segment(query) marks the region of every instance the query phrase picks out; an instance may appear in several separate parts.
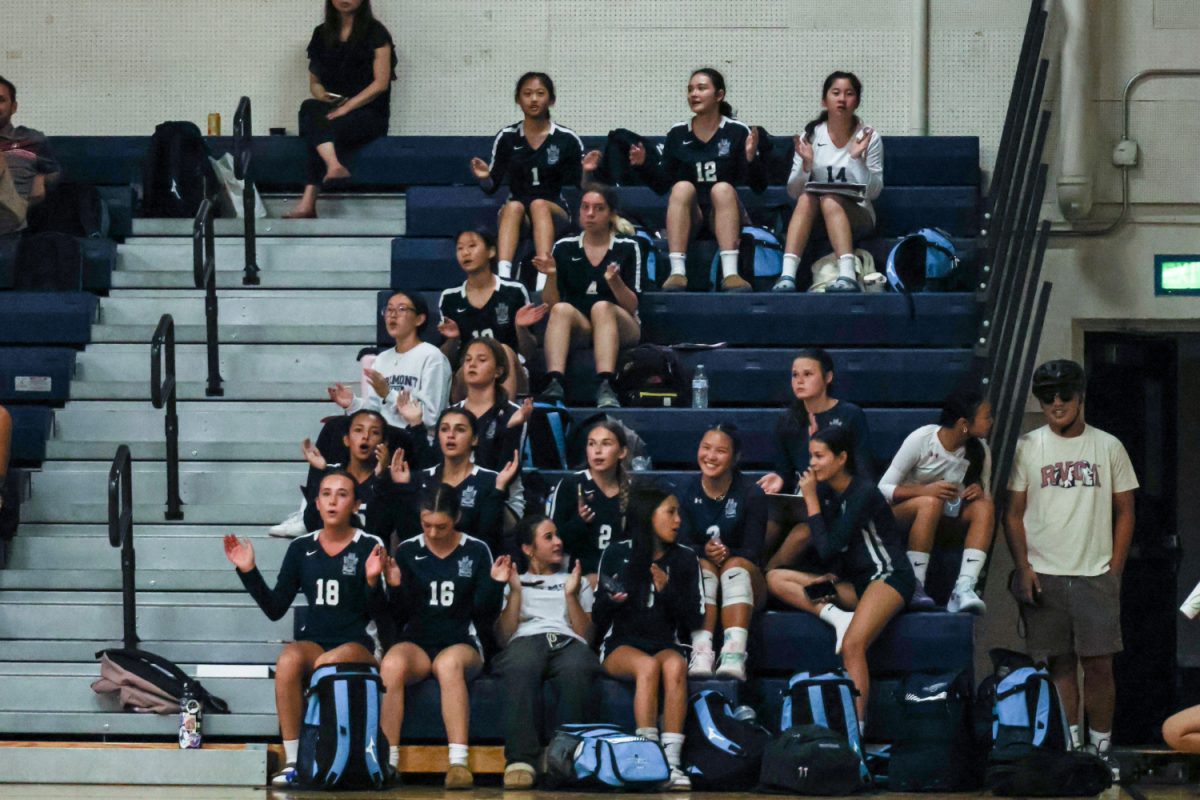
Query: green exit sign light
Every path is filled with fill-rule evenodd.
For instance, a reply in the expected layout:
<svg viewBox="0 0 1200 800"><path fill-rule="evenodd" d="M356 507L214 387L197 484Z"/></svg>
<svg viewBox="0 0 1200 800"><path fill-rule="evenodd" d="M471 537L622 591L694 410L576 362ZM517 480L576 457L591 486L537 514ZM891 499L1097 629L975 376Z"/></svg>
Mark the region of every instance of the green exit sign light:
<svg viewBox="0 0 1200 800"><path fill-rule="evenodd" d="M1155 255L1155 295L1200 295L1200 255L1193 254L1189 255Z"/></svg>

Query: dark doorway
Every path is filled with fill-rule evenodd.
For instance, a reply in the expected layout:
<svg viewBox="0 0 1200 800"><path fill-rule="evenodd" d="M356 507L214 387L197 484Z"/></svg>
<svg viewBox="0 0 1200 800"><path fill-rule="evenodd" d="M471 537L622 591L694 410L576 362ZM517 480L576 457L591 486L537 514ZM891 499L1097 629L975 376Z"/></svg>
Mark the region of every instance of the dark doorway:
<svg viewBox="0 0 1200 800"><path fill-rule="evenodd" d="M1137 519L1131 552L1122 581L1122 628L1125 651L1115 659L1117 699L1114 739L1120 745L1140 745L1160 741L1160 724L1175 708L1176 668L1177 577L1179 562L1176 471L1179 430L1177 423L1178 390L1176 337L1120 333L1088 333L1084 341L1087 377L1086 422L1118 437L1128 452L1142 488L1136 494Z"/></svg>

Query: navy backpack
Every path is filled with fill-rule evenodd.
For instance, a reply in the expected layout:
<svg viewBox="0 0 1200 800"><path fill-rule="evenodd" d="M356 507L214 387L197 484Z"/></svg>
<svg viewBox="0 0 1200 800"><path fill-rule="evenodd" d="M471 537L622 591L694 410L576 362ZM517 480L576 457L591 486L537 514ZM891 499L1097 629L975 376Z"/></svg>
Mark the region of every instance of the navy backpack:
<svg viewBox="0 0 1200 800"><path fill-rule="evenodd" d="M306 693L307 701L296 766L299 783L310 788L379 789L386 783L389 745L380 728L382 682L375 665L344 663L321 667L314 671Z"/></svg>

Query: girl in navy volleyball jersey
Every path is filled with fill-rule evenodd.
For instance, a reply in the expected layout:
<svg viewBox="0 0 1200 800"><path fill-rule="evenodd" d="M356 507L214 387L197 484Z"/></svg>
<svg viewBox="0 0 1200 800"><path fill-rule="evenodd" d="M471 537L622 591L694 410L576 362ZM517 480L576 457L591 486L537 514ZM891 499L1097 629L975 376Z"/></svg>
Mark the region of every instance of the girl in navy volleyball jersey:
<svg viewBox="0 0 1200 800"><path fill-rule="evenodd" d="M846 427L830 427L814 433L810 441L810 464L800 481L816 558L821 574L783 567L767 572L769 592L787 604L818 616L836 629L835 652L840 653L846 670L860 693L855 699L860 725L864 723L870 683L866 652L890 620L904 609L915 588L915 577L904 551L904 536L897 525L887 502L874 484L854 474L854 438ZM828 582L834 590L824 598L813 600L805 587Z"/></svg>
<svg viewBox="0 0 1200 800"><path fill-rule="evenodd" d="M710 427L702 437L697 454L699 473L688 477L678 489L682 523L679 540L701 554L700 563L705 609L703 626L691 633L692 648L688 674L694 677L711 677L714 673L713 635L718 621L718 598L723 639L716 676L745 680L748 632L753 612L765 603L766 589L760 568L767 518L767 501L763 490L739 470L740 439L736 426L728 423L719 423Z"/></svg>
<svg viewBox="0 0 1200 800"><path fill-rule="evenodd" d="M433 675L440 685L442 718L449 743L449 767L445 777L445 788L464 789L473 786L473 776L468 768L469 702L467 684L483 667L483 654L477 631L491 624L499 610L504 587L513 568L507 555L494 560L487 544L460 531L454 522L459 516L458 493L451 487L442 485L422 500L420 507L421 534L401 543L387 562L385 572L389 605L400 630L400 641L389 649L380 668L386 691L382 707L382 729L389 742L398 743L404 714L405 688ZM392 767L397 766L398 747L391 749Z"/></svg>
<svg viewBox="0 0 1200 800"><path fill-rule="evenodd" d="M791 369L791 387L796 402L781 415L775 432L778 449L776 470L757 481L767 495L798 493L798 480L809 464L809 437L818 430L828 427L845 427L852 431L858 474L871 480L874 474L866 417L861 408L850 402L832 397L829 392L834 379L834 362L828 352L820 348L806 348L798 352ZM779 559L793 564L808 546L808 528L793 506L780 503L771 507L767 533L767 554L779 549L767 564L768 570Z"/></svg>
<svg viewBox="0 0 1200 800"><path fill-rule="evenodd" d="M516 547L504 541L504 511L509 487L518 473L519 455L515 449L510 452L510 460L498 471L489 470L472 462L472 453L477 441L478 421L470 411L455 407L444 410L437 420L437 449L418 443L417 463L428 466L413 476L404 453L399 451L393 457L390 470L391 486L381 493L380 502L387 505L394 529L403 539L419 531L419 506L446 484L456 489L461 512L456 522L459 529L480 539L499 552L509 552ZM414 443L427 442L419 422L408 429ZM410 419L416 419L420 413L419 405L411 402L400 411Z"/></svg>
<svg viewBox="0 0 1200 800"><path fill-rule="evenodd" d="M556 525L565 548L574 563L581 563L584 574L594 588L600 556L610 544L625 537L625 513L628 505L630 478L622 463L628 454L626 437L622 426L606 420L595 423L586 433L587 468L561 479L548 500L547 512Z"/></svg>
<svg viewBox="0 0 1200 800"><path fill-rule="evenodd" d="M573 345L592 344L599 385L596 395L597 408L620 407L612 383L620 350L638 343L641 333L638 309L641 287L642 253L629 224L617 215L616 194L610 187L593 184L586 187L580 202L579 222L583 232L577 236L558 240L550 256L533 258L534 266L548 278L542 296L550 311L545 336L545 349L548 383L540 398L547 402L561 402L565 396L565 373L568 356Z"/></svg>
<svg viewBox="0 0 1200 800"><path fill-rule="evenodd" d="M787 229L782 274L773 287L773 291L795 291L798 264L815 224L822 222L838 260L838 277L825 290L831 292L862 291L858 274L861 268L854 254L854 242L869 233L875 226L875 213L872 203L883 190L883 151L881 137L855 115L862 98L862 82L852 73L838 71L827 76L822 87L821 114L806 125L804 134L795 136L795 155L787 186L788 194L798 201Z"/></svg>
<svg viewBox="0 0 1200 800"><path fill-rule="evenodd" d="M593 151L584 156L582 141L573 131L551 121L550 110L556 99L554 83L546 73L526 72L517 81L514 99L523 112L523 120L501 130L494 139L490 163L475 157L471 162L472 173L487 194L493 194L503 182L509 185L510 197L501 210L498 223L498 267L501 278L511 278L513 260L523 224L531 225L536 255L548 257L557 232L569 223L570 216L563 192L564 187L579 186L600 163L600 151Z"/></svg>
<svg viewBox="0 0 1200 800"><path fill-rule="evenodd" d="M686 290L686 260L688 245L700 225L706 224L715 236L719 246L723 291L752 291L751 285L736 273L741 228L749 220L734 187L745 184L758 194L765 190L767 181L763 160L758 157L758 131L733 118L732 106L726 101L725 80L720 71L704 67L692 73L687 86L688 103L693 115L691 121L677 124L668 132L661 158L657 163L648 158L643 145L632 145L629 155L630 163L639 168L659 195L670 191L666 220L671 274L660 287L665 291Z"/></svg>
<svg viewBox="0 0 1200 800"><path fill-rule="evenodd" d="M464 394L461 372L463 349L468 342L478 338L491 338L500 343L504 351L507 376L503 385L511 398L527 391L528 377L518 353L527 361L537 354L537 342L529 328L543 318L548 310L545 305L531 306L527 290L523 284L493 275L496 257L496 245L491 233L481 228L461 231L456 238L456 258L467 277L461 286L448 288L442 292L439 304L441 320L437 327L444 340L440 348L457 370L451 392L452 403L461 400Z"/></svg>
<svg viewBox="0 0 1200 800"><path fill-rule="evenodd" d="M671 768L670 789L689 789L690 781L681 768L681 753L684 741L683 729L687 708L687 662L683 654L682 637L699 628L703 619L703 599L700 587L699 560L691 549L677 541L681 524L678 498L659 489L648 487L631 491L628 518L630 538L607 547L601 559L599 584L593 607L593 624L603 635L600 658L608 675L635 682L634 711L637 733L659 741L659 690L663 693L661 741Z"/></svg>
<svg viewBox="0 0 1200 800"><path fill-rule="evenodd" d="M384 606L379 578L386 558L382 540L352 527L350 519L359 505L356 496L357 479L342 470L333 470L322 479L316 501L323 527L311 534L296 539L288 546L274 589L269 588L257 567L251 540L225 535L224 550L243 585L270 619L279 620L288 613L297 594L304 593L308 606L303 625L297 627L297 641L285 645L276 662L275 697L285 753L285 767L272 777L271 785L288 787L295 782L304 690L310 675L317 667L338 663L375 663L375 627L371 617Z"/></svg>
<svg viewBox="0 0 1200 800"><path fill-rule="evenodd" d="M319 491L319 485L330 468L343 469L354 478L357 484L356 495L358 501L357 520L367 522L359 525L374 533L378 533L372 525L371 514L372 502L390 464L390 453L387 441L388 425L379 412L362 409L349 416L347 433L342 440L347 456L344 464L330 464L322 451L307 438L301 444L302 452L310 467L305 493L306 502L303 517L306 532L318 529L322 523L315 501Z"/></svg>

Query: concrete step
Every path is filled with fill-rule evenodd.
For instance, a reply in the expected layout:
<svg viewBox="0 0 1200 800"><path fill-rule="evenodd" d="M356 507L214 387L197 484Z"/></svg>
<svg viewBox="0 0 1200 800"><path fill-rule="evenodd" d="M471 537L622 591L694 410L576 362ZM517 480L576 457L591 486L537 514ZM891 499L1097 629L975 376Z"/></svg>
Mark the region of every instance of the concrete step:
<svg viewBox="0 0 1200 800"><path fill-rule="evenodd" d="M376 293L364 290L350 290L318 292L240 289L221 292L218 301L219 340L223 343L250 342L333 343L368 344L376 340ZM169 313L174 317L176 343L201 343L206 341L204 292L196 289L172 291L132 289L115 292L100 302L99 324L92 327L92 342L132 342L148 344L162 314Z"/></svg>
<svg viewBox="0 0 1200 800"><path fill-rule="evenodd" d="M205 747L199 750L181 750L176 747L147 747L143 745L109 745L98 743L44 743L34 747L16 742L0 745L0 782L15 784L74 784L126 786L220 786L261 787L267 780L268 750L266 744L240 744L226 748ZM9 720L17 722L23 717L30 719L37 732L20 723L12 731L26 736L44 733L76 733L63 719L77 714L34 714L7 712L0 714L0 730L8 730ZM112 717L141 717L138 726L168 735L171 724L178 725L178 720L168 716L122 714L115 712ZM98 796L92 791L74 787L70 794L75 797ZM122 727L124 720L114 719L100 723L105 726L101 733L110 732L112 723ZM45 792L28 789L23 797L50 797ZM197 788L195 797L209 797ZM217 722L217 730L228 727L225 723ZM205 734L211 733L205 717ZM91 716L109 718L109 714Z"/></svg>
<svg viewBox="0 0 1200 800"><path fill-rule="evenodd" d="M270 525L278 522L299 507L301 499L299 487L304 482L307 466L304 462L268 464L244 463L186 462L180 465L180 493L185 503L184 512L188 523L225 524L235 530L246 524ZM109 464L105 462L52 461L45 464L42 471L33 476L30 500L22 506L22 522L96 523L107 519L107 479ZM134 518L135 522L162 523L165 506L166 478L164 464L138 461L138 453L134 449L133 480Z"/></svg>
<svg viewBox="0 0 1200 800"><path fill-rule="evenodd" d="M256 220L256 235L276 237L367 237L371 236L392 237L406 235L406 201L403 195L355 195L325 194L318 202L319 219L289 220L280 218L294 205L295 196L269 196L264 199L270 217ZM193 219L134 218L133 223L133 236L156 236L189 237L193 229ZM241 237L244 232L244 219L216 219L215 234L221 237Z"/></svg>
<svg viewBox="0 0 1200 800"><path fill-rule="evenodd" d="M225 642L165 641L148 637L139 631L140 636L139 647L179 663L246 664L273 664L278 656L281 646L276 642ZM88 638L80 638L68 641L30 638L4 641L3 659L7 662L76 662L93 660L98 651L112 647L122 647L120 628L87 634ZM114 634L112 639L93 638L106 633Z"/></svg>
<svg viewBox="0 0 1200 800"><path fill-rule="evenodd" d="M327 397L326 387L337 379L357 387L361 380L356 358L360 348L373 340L373 335L359 343L313 347L297 344L223 344L218 352L226 399L259 400L320 400ZM72 400L111 399L148 400L150 396L150 349L147 340L134 344L101 343L91 345L77 357L76 375L71 387ZM176 344L176 372L178 397L183 400L206 399L207 352L205 344ZM341 412L333 403L326 403L327 408L320 416Z"/></svg>
<svg viewBox="0 0 1200 800"><path fill-rule="evenodd" d="M257 239L256 256L262 288L370 288L377 289L386 287L390 281L391 241L386 238L297 238L272 237ZM192 246L189 240L164 237L144 237L130 240L118 249L117 271L113 275L113 288L193 288ZM243 241L234 239L222 239L217 242L216 255L218 287L224 289L241 288L245 258Z"/></svg>
<svg viewBox="0 0 1200 800"><path fill-rule="evenodd" d="M26 537L24 531L13 543L8 567L0 572L0 588L18 590L118 590L122 587L119 550L111 547L107 539L93 536ZM221 543L222 533L214 532L205 536L153 536L135 529L136 585L140 591L205 591L240 592L243 587L225 556ZM269 585L273 585L277 571L290 542L261 535L252 538L257 560Z"/></svg>
<svg viewBox="0 0 1200 800"><path fill-rule="evenodd" d="M25 542L40 538L56 538L60 537L75 538L103 539L107 544L108 528L106 523L27 523L23 520L20 527L20 541ZM140 542L142 538L194 537L203 539L222 536L231 532L228 525L189 524L185 522L165 523L160 520L158 524L148 523L136 525L135 540ZM250 537L256 540L267 536L268 526L248 526L238 527L237 535Z"/></svg>
<svg viewBox="0 0 1200 800"><path fill-rule="evenodd" d="M207 402L183 402L178 405L180 457L185 460L226 461L244 460L301 462L299 442L306 436L315 439L321 428L320 419L341 413L340 409L330 402L281 402L268 404L240 401L211 401ZM155 409L146 401L74 401L55 413L54 436L47 444L47 459L111 459L118 444L127 443L140 460L165 459L164 411Z"/></svg>

